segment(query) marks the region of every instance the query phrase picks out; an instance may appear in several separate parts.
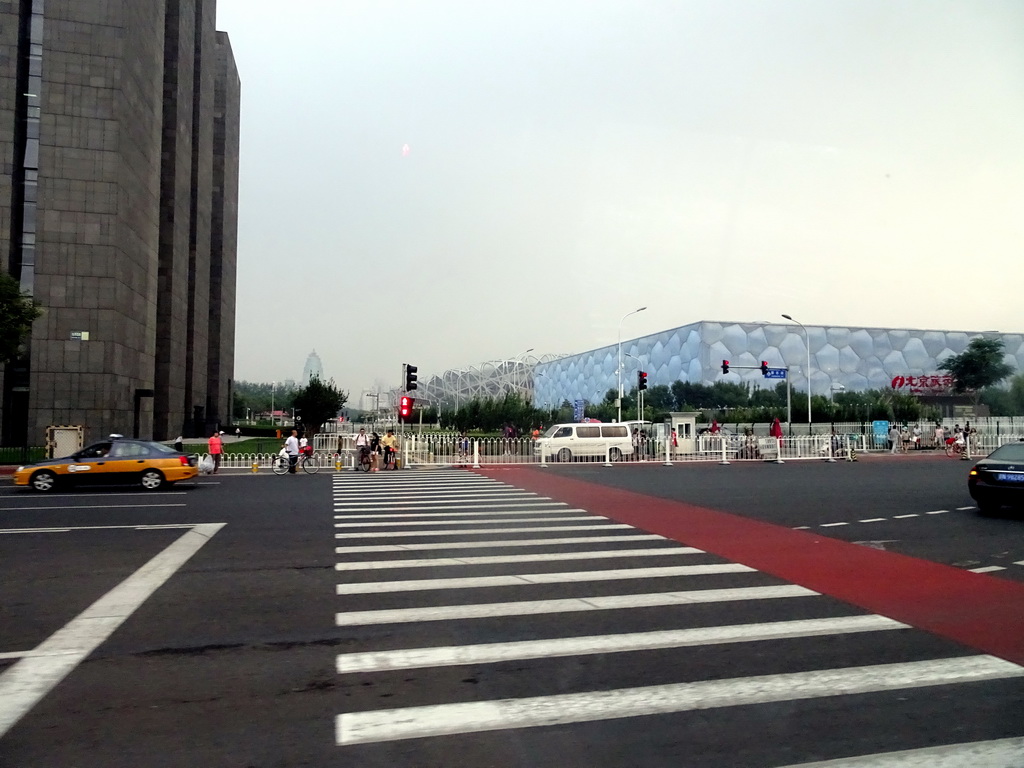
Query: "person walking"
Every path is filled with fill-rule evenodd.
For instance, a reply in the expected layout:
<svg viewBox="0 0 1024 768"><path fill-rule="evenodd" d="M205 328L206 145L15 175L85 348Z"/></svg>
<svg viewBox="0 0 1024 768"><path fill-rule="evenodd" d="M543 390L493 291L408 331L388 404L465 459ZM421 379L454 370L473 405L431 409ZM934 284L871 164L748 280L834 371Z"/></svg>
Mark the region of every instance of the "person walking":
<svg viewBox="0 0 1024 768"><path fill-rule="evenodd" d="M936 422L934 433L935 449L944 449L945 445L945 430L940 422Z"/></svg>
<svg viewBox="0 0 1024 768"><path fill-rule="evenodd" d="M213 474L218 473L221 461L221 455L223 451L223 443L221 437L221 433L215 430L213 434L208 441L209 452L214 464Z"/></svg>
<svg viewBox="0 0 1024 768"><path fill-rule="evenodd" d="M285 451L289 459L289 474L296 474L297 470L297 463L299 456L299 443L297 430L293 429L290 436L285 440Z"/></svg>
<svg viewBox="0 0 1024 768"><path fill-rule="evenodd" d="M894 422L890 427L888 434L890 454L894 455L900 452L901 444L901 434L899 429Z"/></svg>

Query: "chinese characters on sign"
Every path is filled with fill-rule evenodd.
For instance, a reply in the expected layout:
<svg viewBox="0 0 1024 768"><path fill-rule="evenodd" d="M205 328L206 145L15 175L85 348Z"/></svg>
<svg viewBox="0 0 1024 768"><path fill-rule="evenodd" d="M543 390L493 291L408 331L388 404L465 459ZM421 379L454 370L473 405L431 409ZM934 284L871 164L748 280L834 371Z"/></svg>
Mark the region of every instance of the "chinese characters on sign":
<svg viewBox="0 0 1024 768"><path fill-rule="evenodd" d="M953 386L953 377L949 374L930 374L918 376L908 375L898 375L893 378L891 384L892 388L896 390L906 390L913 394L934 395L940 395L949 394Z"/></svg>

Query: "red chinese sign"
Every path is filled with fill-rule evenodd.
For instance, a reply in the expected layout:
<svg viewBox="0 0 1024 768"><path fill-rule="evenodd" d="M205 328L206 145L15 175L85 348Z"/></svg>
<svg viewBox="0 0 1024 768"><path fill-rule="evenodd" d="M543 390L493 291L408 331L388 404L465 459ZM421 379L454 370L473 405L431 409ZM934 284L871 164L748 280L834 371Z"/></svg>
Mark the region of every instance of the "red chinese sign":
<svg viewBox="0 0 1024 768"><path fill-rule="evenodd" d="M892 389L907 390L913 394L938 395L947 394L953 386L953 377L948 374L931 374L918 376L908 375L898 375L893 378L891 383Z"/></svg>

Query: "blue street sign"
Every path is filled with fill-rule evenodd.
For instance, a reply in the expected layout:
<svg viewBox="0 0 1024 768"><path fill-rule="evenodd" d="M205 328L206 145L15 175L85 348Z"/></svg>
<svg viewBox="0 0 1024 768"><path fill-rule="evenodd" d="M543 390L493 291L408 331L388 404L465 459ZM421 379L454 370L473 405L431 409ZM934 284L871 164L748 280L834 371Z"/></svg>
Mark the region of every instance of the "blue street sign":
<svg viewBox="0 0 1024 768"><path fill-rule="evenodd" d="M769 379L786 379L787 370L784 368L768 368L766 373L764 374L764 378Z"/></svg>
<svg viewBox="0 0 1024 768"><path fill-rule="evenodd" d="M582 420L584 412L584 400L578 399L573 402L574 421L579 422Z"/></svg>

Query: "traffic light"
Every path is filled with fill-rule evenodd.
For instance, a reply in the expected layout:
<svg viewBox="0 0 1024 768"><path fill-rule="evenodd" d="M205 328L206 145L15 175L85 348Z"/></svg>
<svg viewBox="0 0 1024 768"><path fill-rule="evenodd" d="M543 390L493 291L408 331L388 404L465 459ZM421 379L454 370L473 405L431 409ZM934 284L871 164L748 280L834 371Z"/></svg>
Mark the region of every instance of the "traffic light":
<svg viewBox="0 0 1024 768"><path fill-rule="evenodd" d="M406 396L402 396L400 400L399 411L399 420L403 423L407 423L411 421L414 403L414 398Z"/></svg>
<svg viewBox="0 0 1024 768"><path fill-rule="evenodd" d="M644 371L638 371L637 377L638 379L638 390L642 391L647 389L647 378L648 374Z"/></svg>
<svg viewBox="0 0 1024 768"><path fill-rule="evenodd" d="M763 376L767 376L769 368L769 365L767 361L761 361L761 367L760 365L761 371Z"/></svg>
<svg viewBox="0 0 1024 768"><path fill-rule="evenodd" d="M405 391L411 391L417 389L417 372L418 368L416 366L409 364L404 364Z"/></svg>
<svg viewBox="0 0 1024 768"><path fill-rule="evenodd" d="M722 365L722 370L723 374L728 374L729 372L729 365L730 365L728 360L723 360Z"/></svg>

